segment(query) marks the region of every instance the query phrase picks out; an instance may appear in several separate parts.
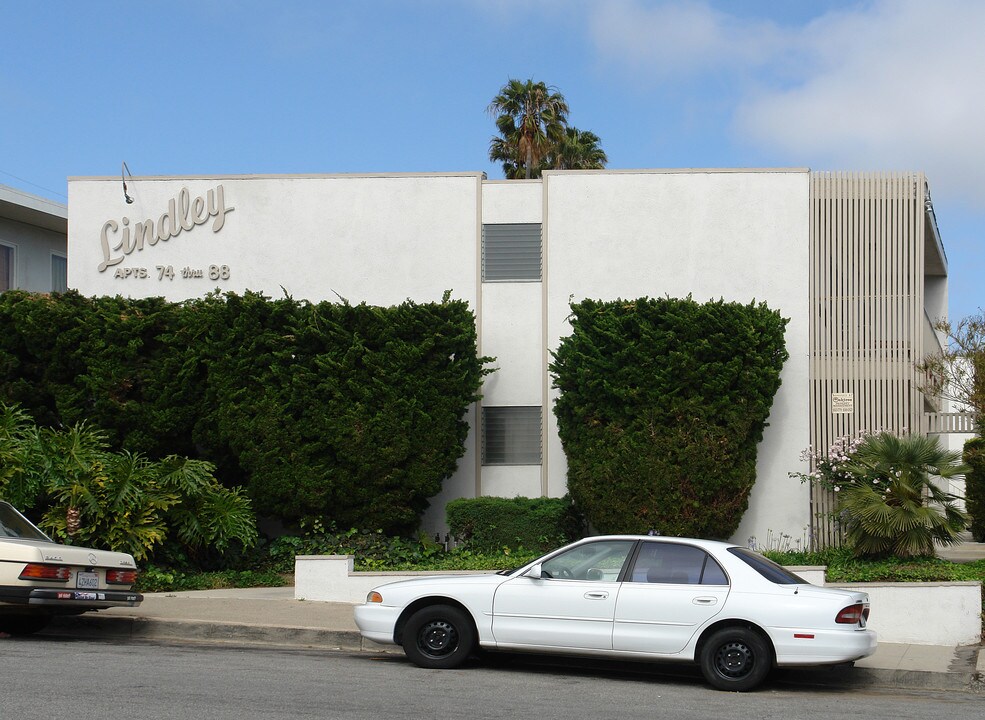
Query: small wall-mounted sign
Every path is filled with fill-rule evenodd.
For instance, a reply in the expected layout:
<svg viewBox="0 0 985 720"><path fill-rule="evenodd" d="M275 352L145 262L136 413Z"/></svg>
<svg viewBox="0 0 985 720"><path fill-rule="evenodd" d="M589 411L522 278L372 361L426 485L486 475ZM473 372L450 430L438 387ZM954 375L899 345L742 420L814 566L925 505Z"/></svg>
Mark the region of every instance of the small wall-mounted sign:
<svg viewBox="0 0 985 720"><path fill-rule="evenodd" d="M854 393L832 393L831 400L832 414L853 414L854 410Z"/></svg>

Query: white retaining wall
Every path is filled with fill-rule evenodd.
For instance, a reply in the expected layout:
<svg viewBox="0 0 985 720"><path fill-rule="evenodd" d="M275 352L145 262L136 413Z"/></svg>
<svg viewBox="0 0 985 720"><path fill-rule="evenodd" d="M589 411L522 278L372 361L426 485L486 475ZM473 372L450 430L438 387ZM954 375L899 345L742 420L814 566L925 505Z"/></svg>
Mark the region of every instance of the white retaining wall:
<svg viewBox="0 0 985 720"><path fill-rule="evenodd" d="M871 606L870 628L877 632L881 642L949 646L979 644L982 638L982 585L978 582L900 583L865 583L837 585L824 583L825 567L790 567L792 571L813 584L863 591L869 594ZM353 556L320 555L316 556L297 556L295 567L295 599L361 604L370 590L384 584L419 576L436 574L455 575L474 574L469 572L353 572Z"/></svg>

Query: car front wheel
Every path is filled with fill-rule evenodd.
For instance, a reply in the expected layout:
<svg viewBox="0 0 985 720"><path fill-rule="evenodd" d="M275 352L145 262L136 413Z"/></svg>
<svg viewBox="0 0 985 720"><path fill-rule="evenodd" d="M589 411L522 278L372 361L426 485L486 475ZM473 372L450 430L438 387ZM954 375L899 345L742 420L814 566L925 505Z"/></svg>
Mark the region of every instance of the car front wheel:
<svg viewBox="0 0 985 720"><path fill-rule="evenodd" d="M420 609L411 616L404 629L403 636L403 646L405 653L410 660L420 667L435 669L446 669L460 666L466 661L474 648L476 636L472 621L468 614L456 607L445 605L435 605Z"/></svg>
<svg viewBox="0 0 985 720"><path fill-rule="evenodd" d="M742 691L750 690L760 684L770 672L772 665L772 654L767 642L755 631L745 628L736 627L719 629L707 639L702 648L700 656L701 669L706 680L714 687L721 690Z"/></svg>

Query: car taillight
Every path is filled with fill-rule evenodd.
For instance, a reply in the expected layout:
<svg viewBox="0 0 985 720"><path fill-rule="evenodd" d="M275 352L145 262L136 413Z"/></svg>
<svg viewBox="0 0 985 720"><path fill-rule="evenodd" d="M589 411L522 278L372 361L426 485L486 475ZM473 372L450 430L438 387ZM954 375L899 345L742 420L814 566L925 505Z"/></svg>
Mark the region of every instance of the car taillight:
<svg viewBox="0 0 985 720"><path fill-rule="evenodd" d="M66 566L47 565L35 563L32 563L25 566L19 575L19 579L26 580L37 580L68 581L71 577L71 569Z"/></svg>
<svg viewBox="0 0 985 720"><path fill-rule="evenodd" d="M869 611L863 604L858 603L842 609L835 618L835 622L839 624L858 624L862 619L868 617Z"/></svg>
<svg viewBox="0 0 985 720"><path fill-rule="evenodd" d="M110 584L131 585L135 583L137 578L137 572L134 570L107 570L106 575L106 582Z"/></svg>

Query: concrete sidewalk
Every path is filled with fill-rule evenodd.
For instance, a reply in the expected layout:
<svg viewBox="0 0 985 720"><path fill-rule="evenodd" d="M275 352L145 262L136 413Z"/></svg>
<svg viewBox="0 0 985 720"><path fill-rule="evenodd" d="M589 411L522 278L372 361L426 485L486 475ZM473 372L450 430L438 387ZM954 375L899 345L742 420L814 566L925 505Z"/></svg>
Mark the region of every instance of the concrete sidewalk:
<svg viewBox="0 0 985 720"><path fill-rule="evenodd" d="M349 604L294 600L294 587L218 590L147 594L140 608L116 608L74 617L56 619L44 633L48 635L125 640L157 640L371 652L403 652L395 646L382 646L363 639L359 634L353 618L353 606ZM879 686L916 689L985 691L985 654L980 646L946 647L881 643L873 656L857 662L854 668L845 666L787 670L783 675L793 681L839 687Z"/></svg>

